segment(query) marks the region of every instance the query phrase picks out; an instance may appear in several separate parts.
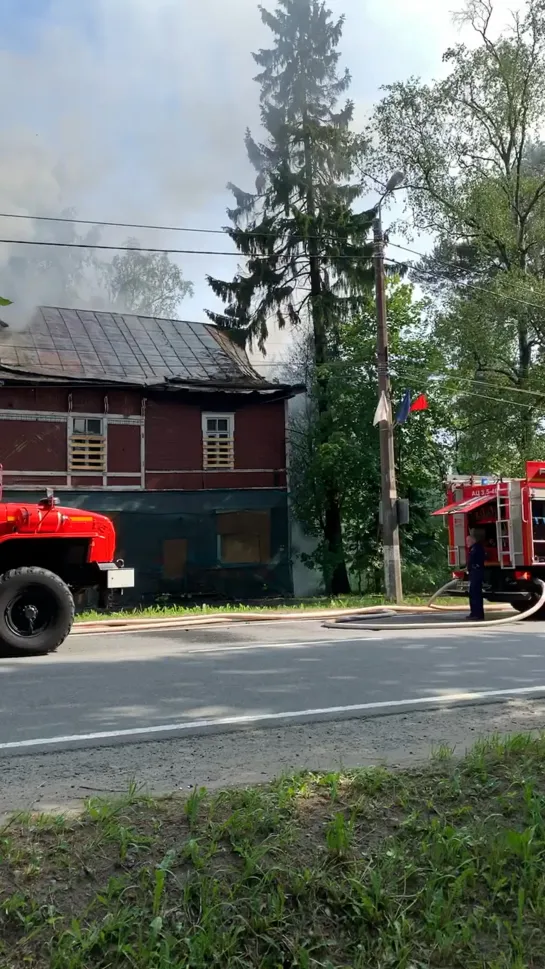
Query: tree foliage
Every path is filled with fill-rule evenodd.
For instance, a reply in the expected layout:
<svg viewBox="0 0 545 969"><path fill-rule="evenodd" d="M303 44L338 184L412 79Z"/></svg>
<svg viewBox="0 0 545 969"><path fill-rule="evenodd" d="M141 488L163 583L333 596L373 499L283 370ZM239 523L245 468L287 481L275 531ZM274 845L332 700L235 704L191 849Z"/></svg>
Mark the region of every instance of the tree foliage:
<svg viewBox="0 0 545 969"><path fill-rule="evenodd" d="M288 323L296 326L310 318L318 356L327 354L326 342L340 319L352 312L359 293L369 284L371 251L367 240L372 213L354 213L352 206L363 190L352 177L358 144L350 130L353 113L353 102L338 103L350 84L349 72L338 73L339 45L344 18L334 21L322 0L280 0L275 14L260 7L262 20L274 35L275 47L253 54L261 72L254 78L260 86L261 121L266 136L258 143L248 130L245 137L248 156L257 174L254 191L248 192L230 183L236 205L228 211L233 226L226 229L247 262L231 281L208 278L213 290L228 307L224 314L208 313L216 324L241 330L244 337L264 350L272 318L282 328Z"/></svg>
<svg viewBox="0 0 545 969"><path fill-rule="evenodd" d="M112 309L144 316L165 317L175 317L179 310L179 306L184 297L193 294L193 284L185 280L181 270L171 259L167 253L151 253L138 250L139 244L138 239L130 238L124 243L128 250L115 256L111 262L103 265L102 272L109 296L109 304Z"/></svg>
<svg viewBox="0 0 545 969"><path fill-rule="evenodd" d="M225 303L224 313L208 313L213 322L235 331L241 339L265 350L271 319L275 319L279 327L310 325L316 373L317 430L324 449L328 447L333 433L330 417L332 403L327 362L336 356L342 322L356 312L371 280L371 252L368 241L372 212L355 213L353 206L363 189L352 177L358 145L350 129L354 109L351 100L342 101L351 80L347 71L340 73L338 44L342 34L343 18L334 21L323 0L280 0L274 14L260 6L262 20L274 36L274 46L253 55L260 69L256 79L260 87L261 120L265 135L259 142L247 131L245 148L257 174L254 191L249 192L230 184L236 203L229 213L232 224L228 231L246 263L231 281L208 278L212 289ZM330 564L326 577L331 592L348 592L336 469L331 466L324 484L323 534Z"/></svg>
<svg viewBox="0 0 545 969"><path fill-rule="evenodd" d="M512 401L532 400L520 396L542 385L544 338L545 145L541 142L545 107L545 6L542 0L528 0L500 34L494 29L494 0L469 0L459 19L474 30L476 45L458 44L444 53L447 77L427 85L415 79L388 86L372 120L376 131L375 170L384 174L393 163L407 171L407 198L413 229L433 233L437 242L434 254L419 266L419 279L435 294L437 331L451 352L451 365L465 381L469 392L462 409L476 418L468 423L459 459L466 468L481 461L499 465L500 440L505 453L504 470L520 470L526 459L538 456L544 444L540 428L543 410L534 400L534 406L513 406ZM503 430L494 443L494 423ZM475 400L481 392L483 399L476 415Z"/></svg>
<svg viewBox="0 0 545 969"><path fill-rule="evenodd" d="M304 344L299 350L291 378L306 379L311 391L304 409L294 416L290 429L292 492L295 513L307 532L318 538L317 550L307 561L327 573L332 566L323 539L323 513L326 483L333 469L339 471L339 496L344 526L344 542L350 574L361 587L379 591L382 587L383 574L378 513L380 494L380 464L377 427L373 427L373 416L377 403L375 309L372 297L368 296L359 315L341 328L337 357L328 364L331 399L331 434L326 443L321 439L312 389L316 384L316 374ZM448 395L439 386L434 393L430 412L413 416L395 432L399 493L410 500L412 522L401 530L404 560L411 571L433 569L442 575L446 561L441 532L428 514L442 499L440 486L449 465L449 451L445 441L445 427L451 433ZM444 368L444 359L427 332L426 303L414 301L412 287L393 281L388 286L388 303L391 338L391 360L394 401L399 402L413 379L421 380L416 390L426 389L426 380L421 375Z"/></svg>
<svg viewBox="0 0 545 969"><path fill-rule="evenodd" d="M76 218L74 210L64 210L61 215L67 222L52 223L48 228L47 238L53 245L17 245L0 268L0 287L4 291L10 292L24 316L30 314L36 305L59 305L67 307L85 307L154 316L175 317L183 297L193 294L192 284L184 279L182 272L166 253L152 253L137 250L140 242L132 237L123 244L134 249L116 255L111 261L102 260L93 247L100 244L101 235L99 226L94 226L84 233L79 234L75 223L69 220ZM33 222L29 239L36 242L44 238L43 223Z"/></svg>

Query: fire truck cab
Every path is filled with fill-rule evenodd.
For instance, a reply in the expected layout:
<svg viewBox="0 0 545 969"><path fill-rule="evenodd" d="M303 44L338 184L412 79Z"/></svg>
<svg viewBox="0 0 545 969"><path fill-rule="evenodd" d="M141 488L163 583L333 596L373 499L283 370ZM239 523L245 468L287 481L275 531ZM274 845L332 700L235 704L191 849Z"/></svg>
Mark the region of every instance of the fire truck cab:
<svg viewBox="0 0 545 969"><path fill-rule="evenodd" d="M540 594L534 581L537 577L545 582L545 462L531 461L526 464L526 477L522 479L496 479L492 477L454 476L447 482L448 503L432 515L446 517L449 535L448 562L460 584L450 594L467 596L466 568L468 557L468 538L471 530L478 530L485 546L485 569L483 589L485 598L492 602L509 602L520 612L526 611L538 600ZM541 609L535 618L543 618Z"/></svg>

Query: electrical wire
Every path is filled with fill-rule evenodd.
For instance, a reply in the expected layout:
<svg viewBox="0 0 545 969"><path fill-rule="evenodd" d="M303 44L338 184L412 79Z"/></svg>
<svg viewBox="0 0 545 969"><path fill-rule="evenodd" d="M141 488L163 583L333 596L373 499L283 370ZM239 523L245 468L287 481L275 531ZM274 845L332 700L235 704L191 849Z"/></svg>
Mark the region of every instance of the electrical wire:
<svg viewBox="0 0 545 969"><path fill-rule="evenodd" d="M229 231L226 227L209 229L210 228L155 224L118 222L113 221L81 219L61 216L40 216L12 213L0 213L0 218L40 222L48 222L96 227L121 228L184 233L205 234L229 236ZM333 240L338 242L338 237L332 234L323 233L319 235L310 234L302 236L294 236L292 241L303 242L311 239L321 241ZM278 232L268 232L260 230L252 230L242 229L246 234L258 238L272 238L277 236ZM233 231L239 230L238 226L233 226Z"/></svg>
<svg viewBox="0 0 545 969"><path fill-rule="evenodd" d="M539 310L541 312L545 312L545 302L541 304L534 303L519 297L515 297L505 293L500 293L472 282L466 282L462 285L491 296L498 300L504 299ZM438 280L443 279L439 273L432 270L417 266L413 263L401 262L388 256L387 263L404 268L409 268L421 274L429 276ZM426 254L394 243L387 243L394 248L409 252L426 259ZM448 263L440 263L440 265L450 268Z"/></svg>
<svg viewBox="0 0 545 969"><path fill-rule="evenodd" d="M135 223L119 222L100 220L81 219L77 218L57 216L39 216L11 213L0 213L0 218L25 220L39 222L49 222L78 225L148 230L169 231L184 233L216 234L227 235L227 230L222 228L214 229L168 225ZM256 235L273 235L273 233L265 234L256 232Z"/></svg>
<svg viewBox="0 0 545 969"><path fill-rule="evenodd" d="M264 261L278 258L280 254L243 254L238 251L185 249L179 248L112 245L95 243L50 241L0 238L0 244L15 245L24 245L109 251L145 252L155 254L225 256ZM0 218L16 219L106 227L112 227L220 235L228 235L228 230L154 224L117 222L102 220L88 220L56 216L35 216L13 213L0 213ZM504 293L500 294L488 288L472 282L466 282L466 286L498 300L506 300L544 312L545 303L539 304ZM386 264L410 270L441 280L440 274L432 270L388 257ZM387 242L390 247L413 254L421 258L426 258L426 253L397 243ZM323 241L328 237L314 236L295 237L293 242L304 242L310 239L319 239ZM277 234L257 231L248 233L261 239ZM356 253L338 255L335 259L344 259L353 261L357 258ZM384 186L382 182L366 172L362 173L372 179L379 185ZM309 257L296 255L296 260ZM447 262L441 262L447 268L451 268Z"/></svg>
<svg viewBox="0 0 545 969"><path fill-rule="evenodd" d="M268 255L254 254L245 255L237 251L181 249L177 248L153 247L63 242L0 238L0 244L17 245L26 245L61 248L125 252L136 252L157 254L225 256L263 261L279 258L282 254L278 253ZM541 305L504 294L500 294L472 283L466 283L468 287L473 288L493 297L497 300L506 299L545 312L545 303ZM386 263L403 268L418 268L390 258ZM356 254L338 254L334 260L348 260L354 262L356 258ZM302 255L295 257L296 261L306 257ZM433 275L430 270L426 272Z"/></svg>
<svg viewBox="0 0 545 969"><path fill-rule="evenodd" d="M431 380L433 378L446 381L451 380L456 382L467 383L473 385L478 384L490 389L530 395L545 400L545 393L530 390L513 386L491 382L482 378L459 377L454 374L446 373L440 373L436 371L432 371L422 368L418 365L414 365L411 369L418 373L420 377L426 377Z"/></svg>
<svg viewBox="0 0 545 969"><path fill-rule="evenodd" d="M534 402L525 403L517 401L513 401L506 398L494 397L481 393L473 393L464 389L458 392L461 396L489 400L494 402L522 408L525 409L531 408L536 406ZM398 376L411 380L415 379L414 374L412 375L407 371L398 370Z"/></svg>
<svg viewBox="0 0 545 969"><path fill-rule="evenodd" d="M169 247L155 247L101 244L97 243L75 243L55 241L44 241L36 240L0 238L0 244L15 245L25 245L74 249L99 250L164 254L223 256L235 257L239 259L265 261L282 257L286 254L282 252L271 253L267 255L259 254L244 254L239 251L182 249ZM358 257L356 253L350 254L346 253L333 256L320 255L316 258L320 260L328 259L333 262L340 260L356 261ZM295 262L311 258L302 253L294 258ZM366 261L371 261L370 256Z"/></svg>
<svg viewBox="0 0 545 969"><path fill-rule="evenodd" d="M154 224L117 222L100 220L88 220L65 217L35 216L11 213L0 213L0 218L17 219L40 222L50 222L99 227L122 228L183 233L204 234L229 236L229 231L226 227L212 229L201 227L194 227ZM332 234L323 233L319 235L309 234L291 237L294 242L304 242L308 240L329 241L338 241L338 237ZM267 232L260 230L251 230L243 229L246 235L258 238L276 238L279 232ZM233 227L234 232L240 227Z"/></svg>

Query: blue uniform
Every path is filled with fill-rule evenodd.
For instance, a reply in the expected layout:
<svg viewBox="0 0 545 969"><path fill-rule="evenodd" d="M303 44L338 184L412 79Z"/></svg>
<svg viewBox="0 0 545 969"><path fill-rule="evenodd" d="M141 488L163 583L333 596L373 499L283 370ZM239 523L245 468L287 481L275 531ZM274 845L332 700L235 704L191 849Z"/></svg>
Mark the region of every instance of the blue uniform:
<svg viewBox="0 0 545 969"><path fill-rule="evenodd" d="M484 615L483 584L485 557L485 550L482 544L477 541L469 550L468 562L470 614L471 618L478 620L484 620Z"/></svg>

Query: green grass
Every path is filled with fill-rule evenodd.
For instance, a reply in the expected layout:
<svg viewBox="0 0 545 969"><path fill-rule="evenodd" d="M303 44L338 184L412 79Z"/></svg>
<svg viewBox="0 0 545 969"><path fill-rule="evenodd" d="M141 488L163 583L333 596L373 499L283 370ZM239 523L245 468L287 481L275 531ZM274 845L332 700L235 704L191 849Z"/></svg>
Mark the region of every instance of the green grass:
<svg viewBox="0 0 545 969"><path fill-rule="evenodd" d="M108 612L88 611L79 613L76 617L76 621L94 621L110 619L163 618L171 618L191 616L202 616L214 614L234 614L244 612L259 612L282 611L289 612L349 608L358 608L385 604L384 598L379 596L351 596L332 598L325 597L308 600L283 600L279 603L272 603L268 605L236 604L219 605L211 604L193 606L177 605L156 605L138 609L129 609L118 612ZM427 596L409 596L403 601L407 605L426 605L432 593ZM437 599L439 604L448 605L459 605L464 601L454 597Z"/></svg>
<svg viewBox="0 0 545 969"><path fill-rule="evenodd" d="M447 747L439 748L427 769L401 772L378 768L284 778L271 785L210 795L198 788L187 799L150 799L133 787L121 801L93 798L79 818L18 816L0 831L0 966L4 969L270 969L455 969L522 969L545 966L545 738L516 737L479 744L463 761L456 761Z"/></svg>

